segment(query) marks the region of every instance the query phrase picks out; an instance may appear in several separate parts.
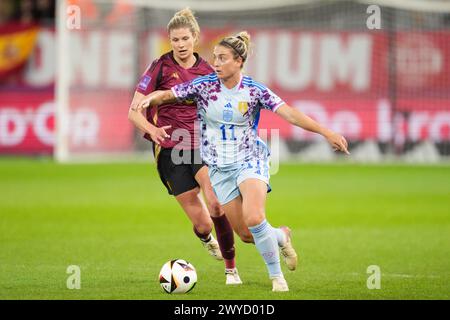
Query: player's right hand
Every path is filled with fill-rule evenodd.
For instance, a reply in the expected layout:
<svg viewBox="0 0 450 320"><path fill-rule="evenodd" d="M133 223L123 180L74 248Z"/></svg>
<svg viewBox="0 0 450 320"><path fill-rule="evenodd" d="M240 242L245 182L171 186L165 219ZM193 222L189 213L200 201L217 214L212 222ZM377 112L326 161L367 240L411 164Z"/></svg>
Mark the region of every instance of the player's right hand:
<svg viewBox="0 0 450 320"><path fill-rule="evenodd" d="M171 128L171 124L167 126L159 127L155 127L150 130L149 134L152 140L153 141L157 144L160 145L166 138L170 138L170 135L167 134L165 130L169 129Z"/></svg>
<svg viewBox="0 0 450 320"><path fill-rule="evenodd" d="M330 136L326 137L331 146L333 147L334 151L340 151L348 155L350 155L349 151L348 150L348 144L345 138L341 135L337 133L332 133Z"/></svg>

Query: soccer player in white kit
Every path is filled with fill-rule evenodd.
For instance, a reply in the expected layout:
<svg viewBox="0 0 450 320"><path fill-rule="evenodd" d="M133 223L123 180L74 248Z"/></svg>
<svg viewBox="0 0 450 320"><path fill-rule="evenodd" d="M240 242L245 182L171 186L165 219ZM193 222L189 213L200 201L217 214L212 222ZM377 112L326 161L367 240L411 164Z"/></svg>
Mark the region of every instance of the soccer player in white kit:
<svg viewBox="0 0 450 320"><path fill-rule="evenodd" d="M273 291L289 291L288 285L281 270L279 254L281 252L289 270L295 270L297 265L297 254L292 246L289 227L273 228L266 219L265 204L267 193L270 189L269 182L269 161L270 153L266 145L257 135L258 122L262 108L275 112L292 124L309 131L323 135L334 149L349 154L347 141L344 137L322 126L312 119L296 109L289 106L279 97L265 86L242 74L242 68L248 56L250 37L246 31L223 39L214 47L214 73L175 86L170 90L153 92L136 107L138 109L170 102L176 100L196 100L200 123L202 159L207 163L211 182L221 204L233 228L245 242L254 242L265 262L273 285Z"/></svg>

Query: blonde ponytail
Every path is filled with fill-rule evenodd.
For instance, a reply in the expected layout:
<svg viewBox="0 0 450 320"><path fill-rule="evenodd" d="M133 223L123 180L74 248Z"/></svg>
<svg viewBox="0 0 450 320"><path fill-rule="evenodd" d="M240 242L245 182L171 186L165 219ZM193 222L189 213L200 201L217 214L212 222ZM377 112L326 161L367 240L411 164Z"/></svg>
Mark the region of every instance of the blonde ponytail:
<svg viewBox="0 0 450 320"><path fill-rule="evenodd" d="M250 34L246 31L241 31L235 35L226 37L222 39L219 43L219 45L225 46L233 49L233 55L236 60L239 57L241 57L244 63L247 59L249 55L250 47Z"/></svg>

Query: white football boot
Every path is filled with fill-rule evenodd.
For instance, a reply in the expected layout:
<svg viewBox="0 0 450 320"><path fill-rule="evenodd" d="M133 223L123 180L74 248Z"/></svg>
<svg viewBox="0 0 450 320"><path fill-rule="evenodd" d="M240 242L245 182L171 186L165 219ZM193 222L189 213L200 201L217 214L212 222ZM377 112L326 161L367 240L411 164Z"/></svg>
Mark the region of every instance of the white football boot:
<svg viewBox="0 0 450 320"><path fill-rule="evenodd" d="M291 232L289 228L285 226L280 227L280 228L286 235L286 243L282 246L280 246L280 252L283 257L288 269L292 271L296 269L298 262L298 257L296 252L292 245L291 238L290 233L291 235Z"/></svg>
<svg viewBox="0 0 450 320"><path fill-rule="evenodd" d="M205 241L201 241L202 245L205 247L209 254L217 260L223 260L223 259L218 242L213 236L211 233L210 238L210 240L206 242Z"/></svg>
<svg viewBox="0 0 450 320"><path fill-rule="evenodd" d="M272 291L275 292L284 292L289 291L288 285L283 275L272 279L272 283L273 287Z"/></svg>
<svg viewBox="0 0 450 320"><path fill-rule="evenodd" d="M226 285L235 285L242 284L242 282L239 276L237 268L227 269L226 267L225 271L226 279Z"/></svg>

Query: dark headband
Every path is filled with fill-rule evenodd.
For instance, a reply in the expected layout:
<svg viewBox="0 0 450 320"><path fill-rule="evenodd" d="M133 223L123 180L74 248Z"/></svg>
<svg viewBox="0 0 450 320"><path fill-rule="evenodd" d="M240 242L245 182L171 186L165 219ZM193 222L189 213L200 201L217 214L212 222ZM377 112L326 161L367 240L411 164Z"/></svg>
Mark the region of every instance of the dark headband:
<svg viewBox="0 0 450 320"><path fill-rule="evenodd" d="M243 60L244 63L246 60L247 59L243 57L235 47L231 44L224 40L223 40L218 44L221 45L225 45L233 49ZM242 37L240 36L236 36L236 38L237 38L245 43Z"/></svg>

